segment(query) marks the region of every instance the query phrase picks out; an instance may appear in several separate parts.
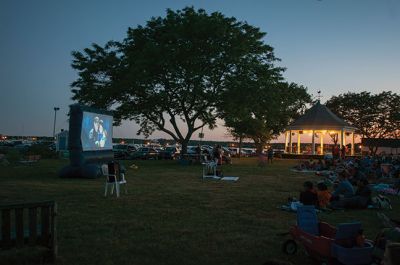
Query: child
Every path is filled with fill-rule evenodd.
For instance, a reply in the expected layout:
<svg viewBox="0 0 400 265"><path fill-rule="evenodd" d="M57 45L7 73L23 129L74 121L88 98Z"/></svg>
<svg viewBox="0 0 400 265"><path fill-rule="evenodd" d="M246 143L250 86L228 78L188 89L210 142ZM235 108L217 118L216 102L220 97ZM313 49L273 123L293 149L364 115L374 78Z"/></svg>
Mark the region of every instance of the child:
<svg viewBox="0 0 400 265"><path fill-rule="evenodd" d="M318 206L318 198L313 188L313 183L309 181L306 181L303 185L304 189L300 194L300 202L304 205L311 205Z"/></svg>
<svg viewBox="0 0 400 265"><path fill-rule="evenodd" d="M329 203L331 198L331 194L328 190L328 188L326 184L322 182L321 182L317 184L317 194L319 206L321 208L325 208L327 207Z"/></svg>
<svg viewBox="0 0 400 265"><path fill-rule="evenodd" d="M365 245L365 237L363 233L364 232L363 229L359 229L358 234L356 238L356 243L357 247L364 247Z"/></svg>

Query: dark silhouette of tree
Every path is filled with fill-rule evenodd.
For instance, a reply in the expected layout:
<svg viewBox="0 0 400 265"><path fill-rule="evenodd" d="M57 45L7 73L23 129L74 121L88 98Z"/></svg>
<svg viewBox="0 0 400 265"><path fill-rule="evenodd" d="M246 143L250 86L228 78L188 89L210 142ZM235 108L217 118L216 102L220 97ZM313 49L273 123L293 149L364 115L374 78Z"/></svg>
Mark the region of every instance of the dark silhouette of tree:
<svg viewBox="0 0 400 265"><path fill-rule="evenodd" d="M377 94L372 94L369 92L354 93L350 92L333 97L327 101L326 106L350 124L357 128L357 132L364 138L399 138L400 118L400 95L397 94L390 91L386 92L385 91ZM374 155L378 149L371 146L369 148Z"/></svg>
<svg viewBox="0 0 400 265"><path fill-rule="evenodd" d="M79 77L72 85L73 99L89 105L114 110L116 122L126 119L135 120L140 126L139 134L148 136L156 130L163 131L182 145L182 153L186 152L187 144L194 132L206 126L211 129L215 127L222 95L228 89L228 85L237 84L241 81L240 72L244 70L249 73L262 69L271 78L279 79L283 69L274 66L275 58L272 47L263 43L262 39L266 34L255 27L217 12L208 14L203 9L195 10L192 6L177 11L167 10L166 17L155 17L149 20L146 25L128 29L127 36L122 42L110 41L103 47L95 44L81 52L77 51L72 53L74 58L72 67L78 71Z"/></svg>
<svg viewBox="0 0 400 265"><path fill-rule="evenodd" d="M268 74L268 69L257 69L260 70L251 74L245 73L241 76L242 82L232 84L225 92L222 105L222 115L225 121L225 124L235 135L252 139L256 145L257 153L261 153L264 147L269 141L283 132L285 128L291 121L299 116L305 110L306 104L311 102L311 98L305 87L292 83L287 83L280 80L280 77Z"/></svg>

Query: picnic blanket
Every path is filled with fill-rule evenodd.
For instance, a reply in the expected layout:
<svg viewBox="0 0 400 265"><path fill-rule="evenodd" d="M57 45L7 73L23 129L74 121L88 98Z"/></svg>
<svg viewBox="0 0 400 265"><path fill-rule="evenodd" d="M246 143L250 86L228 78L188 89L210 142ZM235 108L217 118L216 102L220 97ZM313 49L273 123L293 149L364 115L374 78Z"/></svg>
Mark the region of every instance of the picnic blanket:
<svg viewBox="0 0 400 265"><path fill-rule="evenodd" d="M204 176L204 178L219 180L226 181L235 182L240 179L238 178L240 177L230 176L220 176L222 177L216 176L211 175L209 176Z"/></svg>
<svg viewBox="0 0 400 265"><path fill-rule="evenodd" d="M224 176L226 177L222 177L221 180L226 181L231 181L236 182L239 178L240 177L230 176Z"/></svg>
<svg viewBox="0 0 400 265"><path fill-rule="evenodd" d="M372 189L380 193L391 195L400 195L400 191L399 190L392 187L392 185L384 183L380 183L373 186Z"/></svg>

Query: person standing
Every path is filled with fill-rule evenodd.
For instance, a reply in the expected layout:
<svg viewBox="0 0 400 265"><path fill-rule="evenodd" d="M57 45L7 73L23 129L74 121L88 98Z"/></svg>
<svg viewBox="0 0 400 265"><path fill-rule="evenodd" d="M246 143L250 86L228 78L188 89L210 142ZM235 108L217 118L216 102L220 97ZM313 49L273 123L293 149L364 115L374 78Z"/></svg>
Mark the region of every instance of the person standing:
<svg viewBox="0 0 400 265"><path fill-rule="evenodd" d="M339 148L337 144L335 144L332 148L332 155L334 160L338 159L339 157Z"/></svg>
<svg viewBox="0 0 400 265"><path fill-rule="evenodd" d="M273 159L273 155L274 155L272 147L268 147L270 148L267 150L268 163L271 163L272 165Z"/></svg>
<svg viewBox="0 0 400 265"><path fill-rule="evenodd" d="M346 155L346 147L344 144L340 150L341 155L341 159L344 160Z"/></svg>
<svg viewBox="0 0 400 265"><path fill-rule="evenodd" d="M196 154L197 156L196 158L199 162L201 159L201 148L199 144L198 144L196 148Z"/></svg>

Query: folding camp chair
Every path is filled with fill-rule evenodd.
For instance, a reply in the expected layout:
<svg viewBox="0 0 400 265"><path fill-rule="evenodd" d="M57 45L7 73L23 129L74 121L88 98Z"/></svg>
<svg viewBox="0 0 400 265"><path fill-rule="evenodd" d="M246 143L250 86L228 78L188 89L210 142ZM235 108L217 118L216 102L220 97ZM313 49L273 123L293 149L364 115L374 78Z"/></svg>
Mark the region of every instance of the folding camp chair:
<svg viewBox="0 0 400 265"><path fill-rule="evenodd" d="M114 189L114 185L115 187L116 192L116 196L119 197L120 193L120 185L124 185L125 189L125 193L127 193L127 181L126 181L124 173L121 173L119 164L114 162L110 162L110 163L102 165L102 174L107 177L106 178L105 191L105 196L107 196L108 188L109 187L111 187L111 194L113 194Z"/></svg>
<svg viewBox="0 0 400 265"><path fill-rule="evenodd" d="M215 161L206 161L202 163L203 167L203 175L202 177L203 179L207 178L220 179L220 178L217 174L217 162Z"/></svg>

